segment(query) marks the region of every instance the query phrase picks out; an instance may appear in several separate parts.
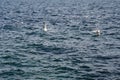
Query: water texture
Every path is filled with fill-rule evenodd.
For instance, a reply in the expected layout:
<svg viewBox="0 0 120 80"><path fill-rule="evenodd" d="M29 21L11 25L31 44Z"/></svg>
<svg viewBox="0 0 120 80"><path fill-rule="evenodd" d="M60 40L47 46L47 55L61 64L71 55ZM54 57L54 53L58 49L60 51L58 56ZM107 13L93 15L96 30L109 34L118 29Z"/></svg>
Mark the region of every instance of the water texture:
<svg viewBox="0 0 120 80"><path fill-rule="evenodd" d="M0 80L120 80L120 0L0 0ZM101 29L101 36L95 36L91 31L97 28ZM43 24L44 20L46 22L48 30L47 32L43 31Z"/></svg>

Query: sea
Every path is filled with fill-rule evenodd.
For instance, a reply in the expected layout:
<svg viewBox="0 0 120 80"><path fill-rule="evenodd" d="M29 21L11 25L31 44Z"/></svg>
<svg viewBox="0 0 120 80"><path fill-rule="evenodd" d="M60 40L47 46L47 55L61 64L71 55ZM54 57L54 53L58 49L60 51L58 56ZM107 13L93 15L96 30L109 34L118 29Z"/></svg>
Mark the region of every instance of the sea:
<svg viewBox="0 0 120 80"><path fill-rule="evenodd" d="M120 0L0 0L0 80L120 80ZM100 31L100 35L95 35L97 34L92 32L97 29L101 30ZM43 26L44 21L47 27L47 31L44 31Z"/></svg>

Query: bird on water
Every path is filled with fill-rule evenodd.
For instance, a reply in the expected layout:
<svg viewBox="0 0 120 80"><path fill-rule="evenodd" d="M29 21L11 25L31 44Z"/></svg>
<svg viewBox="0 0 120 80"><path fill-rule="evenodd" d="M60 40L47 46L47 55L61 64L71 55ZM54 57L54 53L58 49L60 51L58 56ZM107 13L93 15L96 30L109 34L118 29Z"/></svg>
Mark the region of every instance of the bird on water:
<svg viewBox="0 0 120 80"><path fill-rule="evenodd" d="M43 29L44 31L48 31L47 26L45 22L43 22Z"/></svg>
<svg viewBox="0 0 120 80"><path fill-rule="evenodd" d="M97 29L92 31L94 33L96 34L94 35L100 36L101 32L100 29Z"/></svg>

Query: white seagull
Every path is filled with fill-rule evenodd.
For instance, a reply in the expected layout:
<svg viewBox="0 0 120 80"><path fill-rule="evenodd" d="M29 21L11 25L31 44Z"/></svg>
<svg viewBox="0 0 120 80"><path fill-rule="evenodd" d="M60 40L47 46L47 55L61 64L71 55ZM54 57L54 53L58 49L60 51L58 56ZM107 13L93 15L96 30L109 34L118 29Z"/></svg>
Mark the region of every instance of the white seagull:
<svg viewBox="0 0 120 80"><path fill-rule="evenodd" d="M43 22L43 29L44 31L48 31L47 26L45 22Z"/></svg>
<svg viewBox="0 0 120 80"><path fill-rule="evenodd" d="M101 32L100 29L96 29L96 30L91 31L96 34L98 36L100 36Z"/></svg>

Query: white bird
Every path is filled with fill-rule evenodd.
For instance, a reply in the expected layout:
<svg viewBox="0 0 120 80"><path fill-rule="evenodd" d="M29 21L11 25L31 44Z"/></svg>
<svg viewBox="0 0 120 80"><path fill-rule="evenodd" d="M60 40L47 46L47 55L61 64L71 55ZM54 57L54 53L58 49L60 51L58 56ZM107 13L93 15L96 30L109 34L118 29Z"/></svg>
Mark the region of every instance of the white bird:
<svg viewBox="0 0 120 80"><path fill-rule="evenodd" d="M44 31L48 31L47 26L45 22L43 22L43 29Z"/></svg>
<svg viewBox="0 0 120 80"><path fill-rule="evenodd" d="M92 32L96 34L98 36L100 36L101 32L99 29L94 30Z"/></svg>

